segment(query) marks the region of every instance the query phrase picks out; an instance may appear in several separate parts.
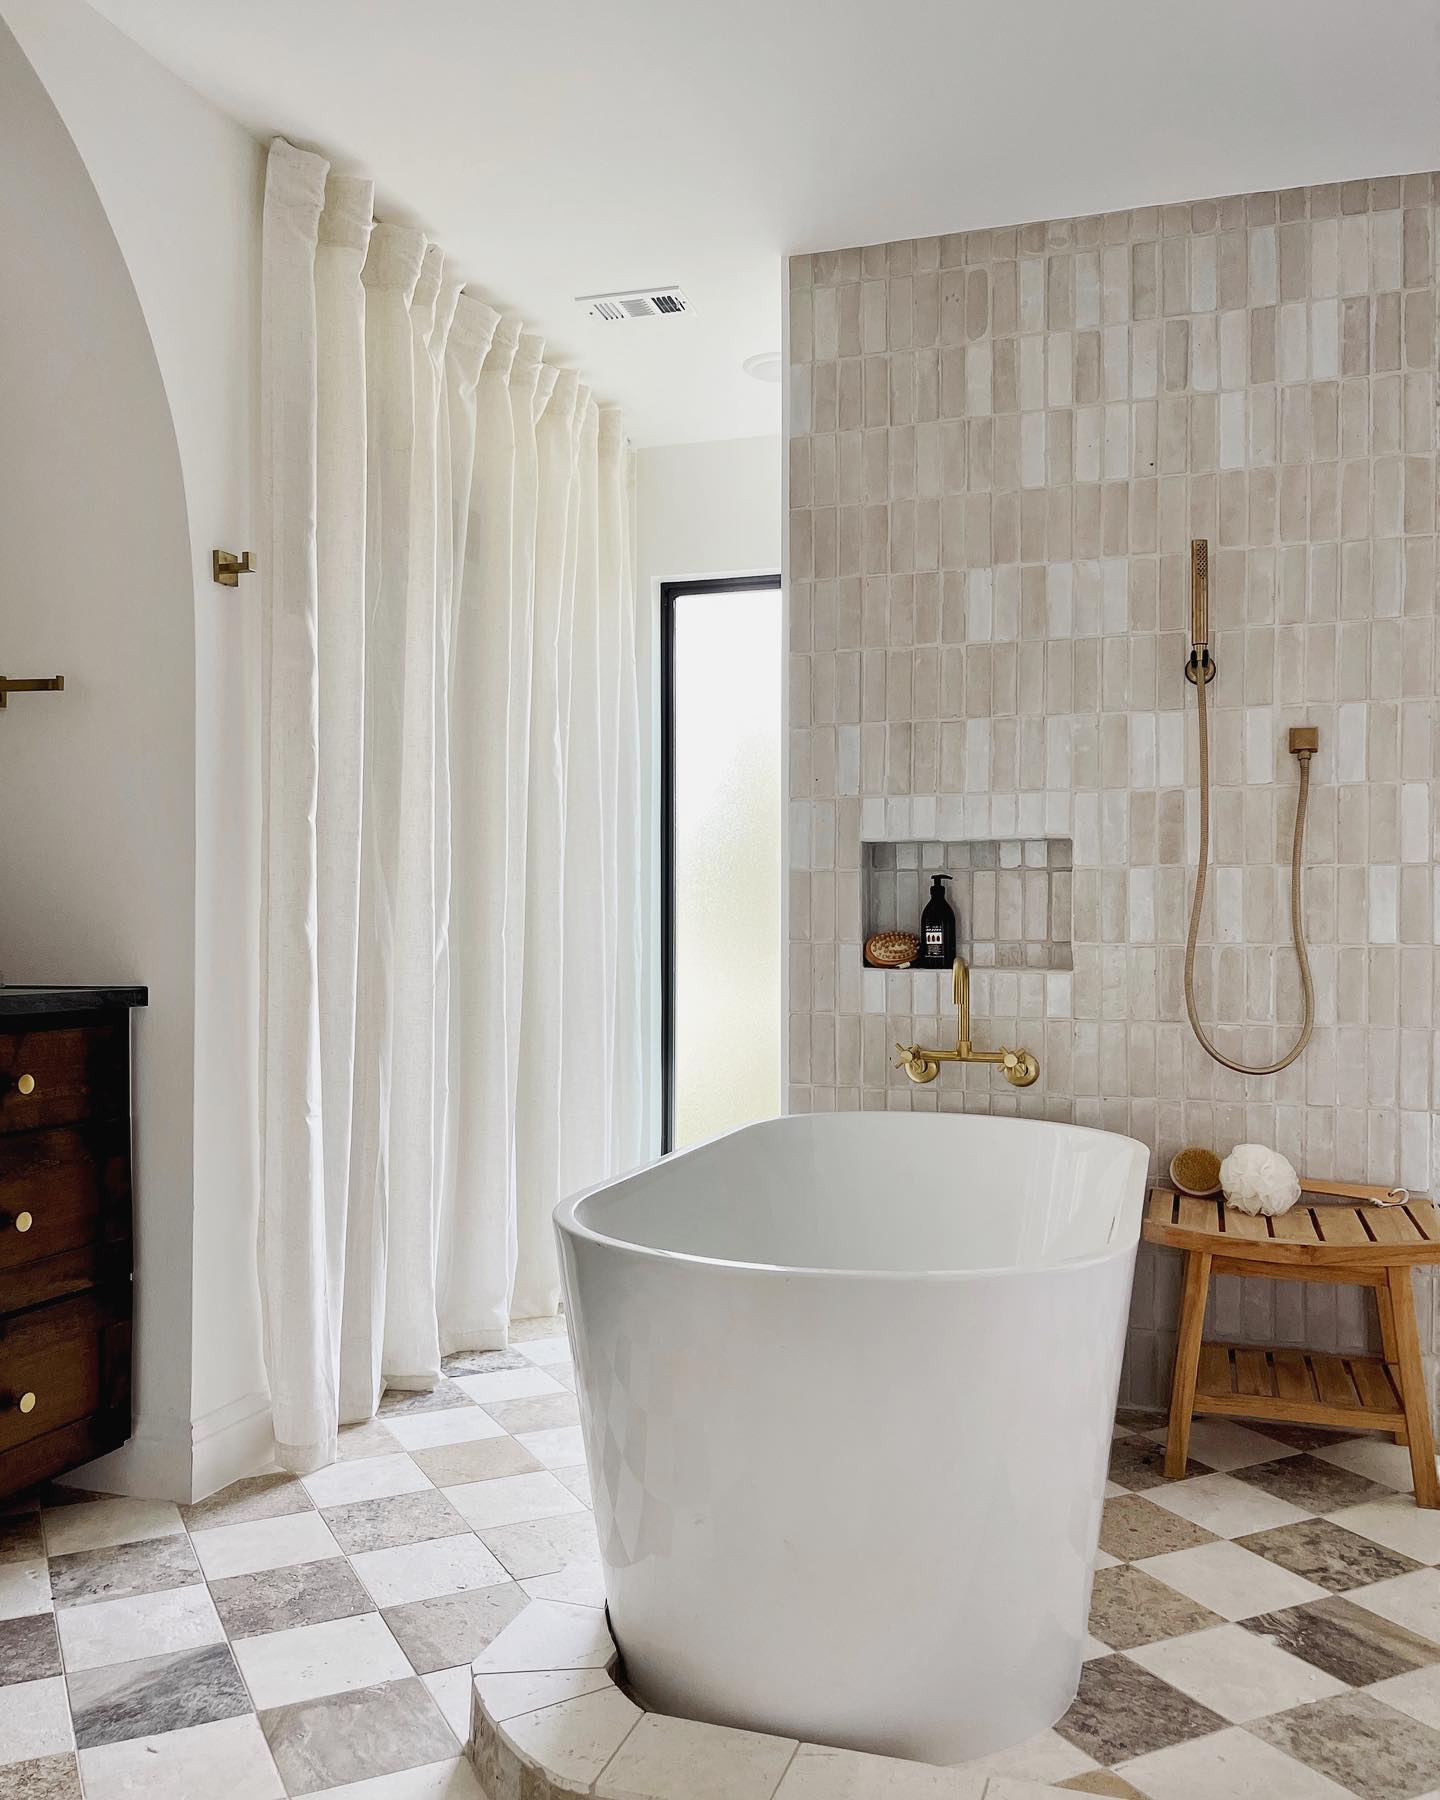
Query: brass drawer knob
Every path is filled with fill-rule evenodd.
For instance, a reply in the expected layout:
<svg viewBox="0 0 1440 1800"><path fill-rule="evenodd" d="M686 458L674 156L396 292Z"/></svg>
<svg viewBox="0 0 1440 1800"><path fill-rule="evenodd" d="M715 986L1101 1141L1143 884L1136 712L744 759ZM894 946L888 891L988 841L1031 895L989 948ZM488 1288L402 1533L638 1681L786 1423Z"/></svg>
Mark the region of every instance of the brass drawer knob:
<svg viewBox="0 0 1440 1800"><path fill-rule="evenodd" d="M30 1231L34 1222L32 1213L28 1211L22 1211L12 1216L0 1214L0 1226L10 1222L16 1231L23 1234Z"/></svg>
<svg viewBox="0 0 1440 1800"><path fill-rule="evenodd" d="M35 1410L36 1402L36 1395L32 1392L26 1392L20 1396L18 1404L20 1412L27 1415Z"/></svg>
<svg viewBox="0 0 1440 1800"><path fill-rule="evenodd" d="M29 1097L35 1090L35 1078L30 1073L24 1073L18 1079L16 1084L18 1092L23 1096Z"/></svg>

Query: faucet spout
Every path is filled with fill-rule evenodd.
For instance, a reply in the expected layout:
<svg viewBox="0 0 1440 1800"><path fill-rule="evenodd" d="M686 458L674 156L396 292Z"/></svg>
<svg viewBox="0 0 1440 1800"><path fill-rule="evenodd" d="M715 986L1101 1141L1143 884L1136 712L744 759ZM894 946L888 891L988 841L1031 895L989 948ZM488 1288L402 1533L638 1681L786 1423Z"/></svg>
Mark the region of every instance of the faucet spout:
<svg viewBox="0 0 1440 1800"><path fill-rule="evenodd" d="M911 1082L922 1084L935 1080L942 1061L991 1064L999 1066L1007 1081L1017 1088L1034 1084L1039 1074L1038 1060L1029 1050L1001 1048L995 1051L976 1051L971 1041L969 968L963 957L957 955L953 967L953 992L957 1013L957 1033L955 1049L951 1050L896 1044L901 1057L895 1066L903 1068Z"/></svg>

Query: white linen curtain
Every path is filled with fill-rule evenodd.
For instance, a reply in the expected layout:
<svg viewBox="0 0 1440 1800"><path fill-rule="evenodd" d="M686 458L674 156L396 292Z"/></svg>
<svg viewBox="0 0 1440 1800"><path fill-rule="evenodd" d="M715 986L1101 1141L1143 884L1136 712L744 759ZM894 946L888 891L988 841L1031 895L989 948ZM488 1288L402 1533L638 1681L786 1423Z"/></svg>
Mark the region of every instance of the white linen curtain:
<svg viewBox="0 0 1440 1800"><path fill-rule="evenodd" d="M337 1425L371 1417L386 1385L428 1389L453 1351L504 1348L510 1318L555 1311L560 1290L549 1214L557 1198L642 1158L639 901L640 749L628 458L618 411L600 406L574 373L543 362L543 340L465 291L418 229L372 222L373 187L278 139L270 150L264 215L262 385L264 523L261 1286L279 1461L303 1472L333 1459Z"/></svg>

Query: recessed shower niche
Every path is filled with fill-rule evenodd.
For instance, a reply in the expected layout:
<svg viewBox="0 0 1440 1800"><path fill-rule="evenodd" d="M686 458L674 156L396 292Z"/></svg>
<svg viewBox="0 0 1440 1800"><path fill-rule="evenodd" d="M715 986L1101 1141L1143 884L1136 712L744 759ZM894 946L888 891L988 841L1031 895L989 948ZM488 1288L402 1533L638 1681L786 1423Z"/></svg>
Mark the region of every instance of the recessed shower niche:
<svg viewBox="0 0 1440 1800"><path fill-rule="evenodd" d="M1068 838L951 841L867 841L862 844L864 936L884 930L916 931L935 874L950 876L948 898L957 918L957 947L974 968L1071 970L1073 842Z"/></svg>

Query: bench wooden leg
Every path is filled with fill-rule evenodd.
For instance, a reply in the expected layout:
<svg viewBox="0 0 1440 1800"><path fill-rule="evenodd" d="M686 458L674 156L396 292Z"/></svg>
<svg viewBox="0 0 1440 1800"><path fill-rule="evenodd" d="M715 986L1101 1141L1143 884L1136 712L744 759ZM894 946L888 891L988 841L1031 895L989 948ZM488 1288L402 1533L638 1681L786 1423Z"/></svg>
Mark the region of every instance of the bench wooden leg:
<svg viewBox="0 0 1440 1800"><path fill-rule="evenodd" d="M1437 1480L1433 1440L1418 1338L1411 1271L1408 1265L1393 1265L1387 1270L1391 1318L1399 1377L1406 1416L1408 1441L1417 1507L1440 1508L1440 1484Z"/></svg>
<svg viewBox="0 0 1440 1800"><path fill-rule="evenodd" d="M1211 1252L1189 1251L1186 1256L1174 1369L1164 1472L1171 1479L1183 1477L1186 1472L1190 1432L1212 1259Z"/></svg>
<svg viewBox="0 0 1440 1800"><path fill-rule="evenodd" d="M1385 1362L1393 1368L1398 1368L1398 1353L1396 1345L1394 1317L1388 1283L1383 1283L1375 1288L1383 1355ZM1403 1445L1408 1442L1407 1432L1398 1430L1392 1434L1395 1443Z"/></svg>

